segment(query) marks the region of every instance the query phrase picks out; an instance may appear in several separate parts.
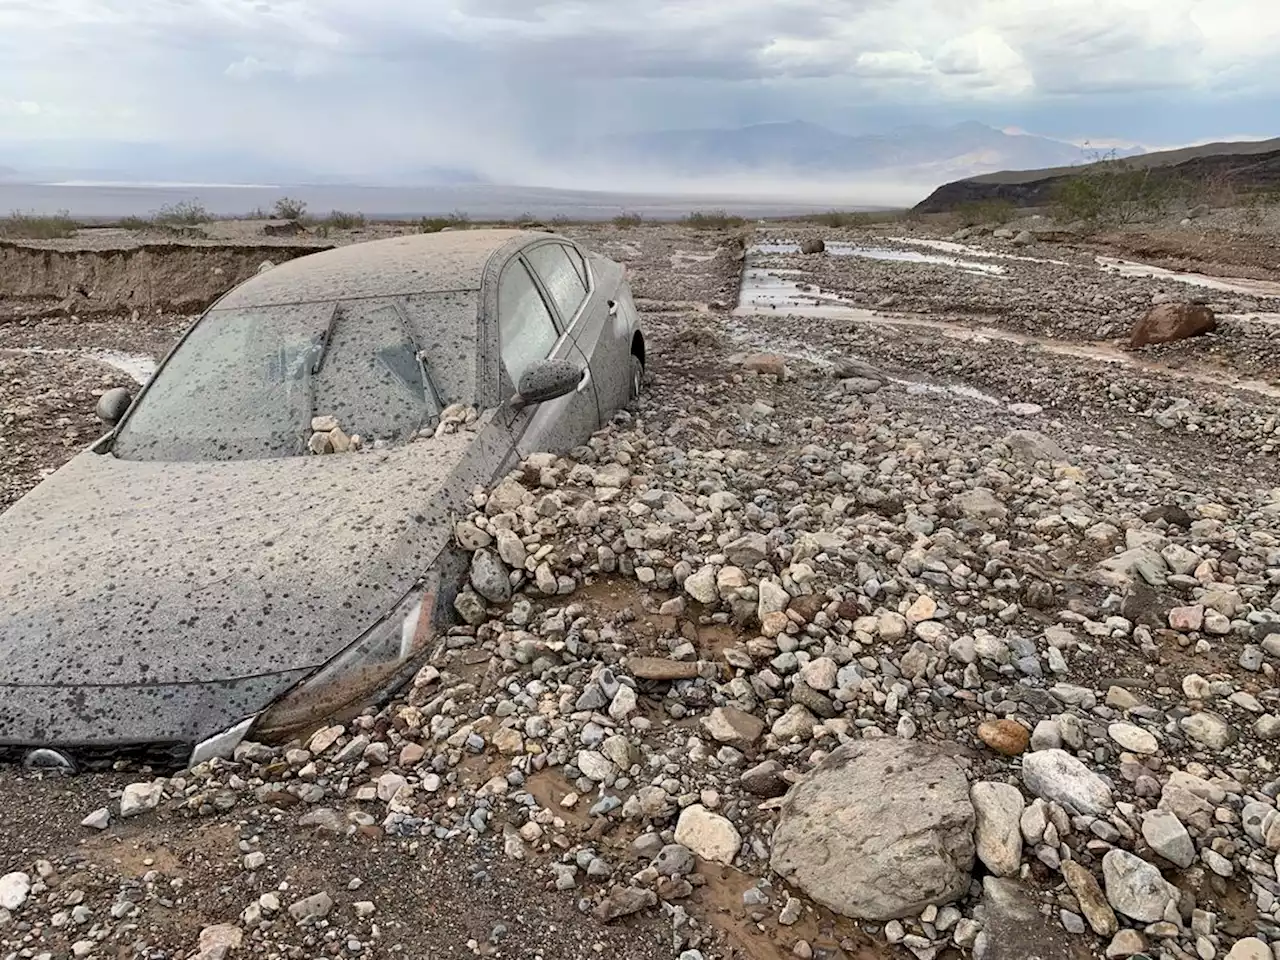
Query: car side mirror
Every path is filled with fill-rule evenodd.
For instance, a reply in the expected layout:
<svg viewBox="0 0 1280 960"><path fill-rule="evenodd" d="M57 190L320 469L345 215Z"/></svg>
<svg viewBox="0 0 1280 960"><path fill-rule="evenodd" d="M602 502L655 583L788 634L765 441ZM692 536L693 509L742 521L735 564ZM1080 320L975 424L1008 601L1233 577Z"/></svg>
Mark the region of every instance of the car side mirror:
<svg viewBox="0 0 1280 960"><path fill-rule="evenodd" d="M573 392L582 381L585 371L576 363L566 360L544 360L532 364L520 377L517 394L512 401L513 406L517 409L559 398Z"/></svg>
<svg viewBox="0 0 1280 960"><path fill-rule="evenodd" d="M96 409L96 415L107 426L114 427L124 415L132 401L132 396L127 388L120 387L107 390L99 399Z"/></svg>

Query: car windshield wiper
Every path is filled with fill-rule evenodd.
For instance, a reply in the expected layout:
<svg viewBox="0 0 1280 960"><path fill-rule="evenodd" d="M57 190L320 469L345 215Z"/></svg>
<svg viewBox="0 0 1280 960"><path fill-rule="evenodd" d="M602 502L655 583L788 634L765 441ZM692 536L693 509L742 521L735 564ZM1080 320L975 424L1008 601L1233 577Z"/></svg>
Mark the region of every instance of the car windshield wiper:
<svg viewBox="0 0 1280 960"><path fill-rule="evenodd" d="M339 313L340 305L335 302L328 318L319 346L319 350L310 372L312 377L318 375L331 345Z"/></svg>
<svg viewBox="0 0 1280 960"><path fill-rule="evenodd" d="M419 349L413 335L412 326L410 320L401 304L397 301L392 301L392 306L396 313L401 325L406 340L413 350L421 374L425 398L431 408L427 420L434 421L443 413L443 405L438 391L431 376L426 360L426 352Z"/></svg>

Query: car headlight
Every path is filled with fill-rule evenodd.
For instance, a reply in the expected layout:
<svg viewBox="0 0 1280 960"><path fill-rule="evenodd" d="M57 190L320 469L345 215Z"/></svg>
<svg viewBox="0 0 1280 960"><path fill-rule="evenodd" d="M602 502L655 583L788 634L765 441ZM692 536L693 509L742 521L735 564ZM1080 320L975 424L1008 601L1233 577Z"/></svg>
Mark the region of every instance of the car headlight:
<svg viewBox="0 0 1280 960"><path fill-rule="evenodd" d="M277 741L296 734L352 707L360 707L378 695L391 693L410 676L432 635L439 577L434 575L427 581L419 581L391 612L362 635L358 640L273 704L260 716L251 736L260 741Z"/></svg>

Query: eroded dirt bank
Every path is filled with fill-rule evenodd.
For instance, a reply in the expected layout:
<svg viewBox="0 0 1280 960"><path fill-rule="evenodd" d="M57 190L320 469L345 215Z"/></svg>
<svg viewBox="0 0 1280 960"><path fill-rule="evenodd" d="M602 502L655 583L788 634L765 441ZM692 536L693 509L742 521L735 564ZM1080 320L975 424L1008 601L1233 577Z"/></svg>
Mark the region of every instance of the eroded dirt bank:
<svg viewBox="0 0 1280 960"><path fill-rule="evenodd" d="M147 309L200 310L230 288L256 273L265 262L278 263L324 248L316 245L198 245L179 243L152 243L115 249L79 250L0 241L0 300L9 300L7 313L12 316L25 304L24 314L55 307L80 315Z"/></svg>

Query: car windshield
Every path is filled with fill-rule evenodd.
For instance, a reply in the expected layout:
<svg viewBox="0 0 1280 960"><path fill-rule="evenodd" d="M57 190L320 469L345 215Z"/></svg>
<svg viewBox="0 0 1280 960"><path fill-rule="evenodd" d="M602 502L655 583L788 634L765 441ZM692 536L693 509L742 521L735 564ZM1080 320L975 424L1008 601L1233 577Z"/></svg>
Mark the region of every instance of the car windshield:
<svg viewBox="0 0 1280 960"><path fill-rule="evenodd" d="M469 381L452 377L443 396L432 372L433 366L419 344L409 312L400 301L384 300L213 310L194 329L160 371L121 427L113 451L123 459L170 461L253 459L307 454L313 417L331 417L346 435L359 435L364 443L404 443L441 413L442 405L460 399L455 390ZM423 313L419 303L412 313L420 319Z"/></svg>

